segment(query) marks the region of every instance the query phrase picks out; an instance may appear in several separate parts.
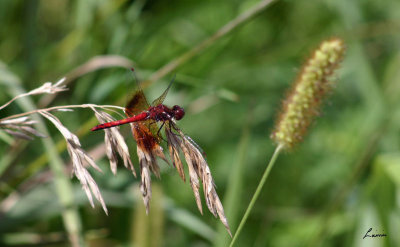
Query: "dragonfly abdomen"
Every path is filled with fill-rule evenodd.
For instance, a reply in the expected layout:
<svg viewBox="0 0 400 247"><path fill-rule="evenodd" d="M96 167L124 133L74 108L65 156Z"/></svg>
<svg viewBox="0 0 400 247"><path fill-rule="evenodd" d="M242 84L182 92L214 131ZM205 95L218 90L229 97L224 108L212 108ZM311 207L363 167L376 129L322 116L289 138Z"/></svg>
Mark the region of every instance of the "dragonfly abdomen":
<svg viewBox="0 0 400 247"><path fill-rule="evenodd" d="M101 124L96 126L91 129L91 131L95 131L97 130L109 128L133 122L141 121L147 119L149 115L150 114L146 111L134 116L124 119L114 121Z"/></svg>

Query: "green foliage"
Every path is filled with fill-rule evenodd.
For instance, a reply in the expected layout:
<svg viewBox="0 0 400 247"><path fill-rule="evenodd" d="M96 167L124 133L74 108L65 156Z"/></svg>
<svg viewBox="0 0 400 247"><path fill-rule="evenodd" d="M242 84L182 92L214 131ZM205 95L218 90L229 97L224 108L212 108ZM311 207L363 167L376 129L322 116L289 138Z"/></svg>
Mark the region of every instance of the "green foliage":
<svg viewBox="0 0 400 247"><path fill-rule="evenodd" d="M398 195L400 190L399 68L400 64L399 1L348 1L344 0L304 1L277 0L261 12L183 62L173 71L160 79L145 84L145 92L151 102L166 88L168 79L176 72L176 81L165 100L167 105L179 104L186 109L186 116L178 123L183 131L198 143L204 150L231 228L234 233L275 147L269 138L280 102L309 54L322 40L335 36L342 37L347 45L347 54L342 64L337 86L303 143L290 152L281 154L235 246L400 246L400 216ZM0 1L0 106L17 95L35 88L47 81L56 81L67 74L76 76L68 85L70 91L58 93L51 106L89 103L123 105L134 86L134 81L126 66L115 66L74 74L74 70L94 57L102 55L119 55L132 61L139 77L146 80L162 67L211 36L224 25L259 2L257 1L152 1L102 0L98 1L33 0L29 1ZM0 246L26 246L50 243L54 246L68 246L68 236L75 234L89 246L134 246L139 243L146 243L150 246L199 246L227 246L230 240L221 223L205 210L203 217L198 211L188 181L184 184L174 169L162 162L161 180L152 179L157 188L150 206L150 215L146 218L138 190L139 180L120 168L115 176L109 170L107 159L96 161L105 173L89 170L99 186L109 210L109 216L105 215L98 203L93 210L75 178L59 175L70 160L62 137L47 121L40 124L51 138L14 142L7 135L0 135ZM103 140L103 134L88 131L96 124L93 114L83 108L72 111L56 113L65 126L78 135L85 150L94 150ZM42 96L33 96L27 100L20 99L0 112L0 118L41 107ZM122 127L137 169L136 146L127 127ZM369 228L375 233L386 233L387 237L362 239Z"/></svg>

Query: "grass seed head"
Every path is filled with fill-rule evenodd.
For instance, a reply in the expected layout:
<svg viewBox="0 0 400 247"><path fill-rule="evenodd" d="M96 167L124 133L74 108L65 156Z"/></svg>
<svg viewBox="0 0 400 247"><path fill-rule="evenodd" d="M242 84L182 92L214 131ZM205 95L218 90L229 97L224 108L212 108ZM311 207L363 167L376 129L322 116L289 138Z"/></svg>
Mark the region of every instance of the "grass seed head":
<svg viewBox="0 0 400 247"><path fill-rule="evenodd" d="M287 98L283 102L280 115L278 119L271 137L276 143L285 149L289 149L293 147L303 139L308 127L319 113L321 104L323 100L331 89L335 81L333 75L344 56L345 48L343 41L337 37L329 40L323 41L319 47L307 61L300 72L295 83L289 91Z"/></svg>

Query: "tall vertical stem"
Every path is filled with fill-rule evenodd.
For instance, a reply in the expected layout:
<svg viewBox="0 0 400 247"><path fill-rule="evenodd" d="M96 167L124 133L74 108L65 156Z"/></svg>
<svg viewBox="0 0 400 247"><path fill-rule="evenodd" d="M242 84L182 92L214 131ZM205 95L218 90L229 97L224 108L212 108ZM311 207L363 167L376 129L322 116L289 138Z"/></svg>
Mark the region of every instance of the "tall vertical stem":
<svg viewBox="0 0 400 247"><path fill-rule="evenodd" d="M282 149L282 145L278 145L273 154L271 158L269 163L266 168L258 186L250 202L242 219L240 223L236 232L235 233L231 243L230 246L231 247L233 246L243 227L246 222L249 215L254 206L255 203L258 198L261 191L275 163L279 154Z"/></svg>

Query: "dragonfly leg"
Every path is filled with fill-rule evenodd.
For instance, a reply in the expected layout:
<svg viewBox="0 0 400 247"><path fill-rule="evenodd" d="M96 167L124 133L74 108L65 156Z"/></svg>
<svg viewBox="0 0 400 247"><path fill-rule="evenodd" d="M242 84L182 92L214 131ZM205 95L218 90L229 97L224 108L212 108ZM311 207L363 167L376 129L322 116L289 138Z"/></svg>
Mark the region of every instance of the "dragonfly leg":
<svg viewBox="0 0 400 247"><path fill-rule="evenodd" d="M157 136L164 141L167 142L162 136L160 132L163 127L165 123L165 121L163 121L163 122L160 127L159 127L157 132ZM156 122L151 122L148 126L150 127L151 125L156 124L158 123Z"/></svg>
<svg viewBox="0 0 400 247"><path fill-rule="evenodd" d="M165 123L165 121L163 121L160 127L157 132L157 136L164 141L167 142L167 140L165 140L162 136L160 132L163 127Z"/></svg>
<svg viewBox="0 0 400 247"><path fill-rule="evenodd" d="M172 130L173 128L177 133L178 131L178 127L171 121L170 120L169 125L170 130L172 126ZM182 137L180 135L171 131L171 133L175 135L176 136Z"/></svg>

